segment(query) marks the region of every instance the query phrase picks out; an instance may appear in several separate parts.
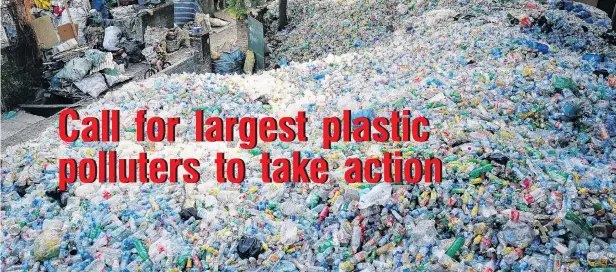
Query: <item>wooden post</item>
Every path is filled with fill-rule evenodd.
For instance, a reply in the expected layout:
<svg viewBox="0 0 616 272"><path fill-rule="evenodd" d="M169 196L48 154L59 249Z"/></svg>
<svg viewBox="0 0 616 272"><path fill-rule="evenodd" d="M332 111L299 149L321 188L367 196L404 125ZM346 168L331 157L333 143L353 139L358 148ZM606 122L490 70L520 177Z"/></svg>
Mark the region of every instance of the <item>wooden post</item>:
<svg viewBox="0 0 616 272"><path fill-rule="evenodd" d="M25 0L21 1L17 0L12 2L15 7L15 8L17 20L21 25L31 25L32 23L31 8L32 4L32 0Z"/></svg>
<svg viewBox="0 0 616 272"><path fill-rule="evenodd" d="M612 14L612 19L611 17L612 24L612 28L615 32L616 30L616 4L615 2L614 8Z"/></svg>
<svg viewBox="0 0 616 272"><path fill-rule="evenodd" d="M287 25L288 24L287 13L287 0L279 0L279 14L278 27L278 31L282 31Z"/></svg>

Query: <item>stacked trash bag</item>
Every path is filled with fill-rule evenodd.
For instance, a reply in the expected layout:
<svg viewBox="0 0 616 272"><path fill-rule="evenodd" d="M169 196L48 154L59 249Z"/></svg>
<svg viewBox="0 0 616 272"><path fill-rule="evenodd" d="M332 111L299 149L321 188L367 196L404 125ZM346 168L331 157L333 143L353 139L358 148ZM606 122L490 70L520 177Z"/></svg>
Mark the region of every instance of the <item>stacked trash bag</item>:
<svg viewBox="0 0 616 272"><path fill-rule="evenodd" d="M235 74L241 74L243 70L244 64L245 54L241 52L239 48L228 52L222 53L219 59L215 60L212 65L214 69L213 69L216 74L228 75Z"/></svg>
<svg viewBox="0 0 616 272"><path fill-rule="evenodd" d="M49 128L35 141L7 148L2 154L2 233L1 258L4 271L431 271L613 271L616 260L616 55L616 47L604 38L606 16L587 6L554 2L432 1L407 3L408 7L425 6L397 19L390 34L370 46L354 48L350 53L327 54L319 51L322 57L249 76L202 74L172 75L128 84L80 110L80 116L99 116L101 109L121 109L120 142L61 142L56 127ZM139 152L148 152L148 158L199 158L200 183L189 183L71 183L66 191L58 191L58 158L94 158L99 150L116 150L119 158L135 158ZM259 142L255 149L243 150L235 143L195 143L195 111L202 110L206 116L234 117L251 116L294 117L298 111L307 111L307 142ZM430 136L428 142L334 143L330 149L323 149L321 119L342 114L343 109L372 118L405 109L430 120ZM402 158L440 158L444 163L441 183L393 184L349 183L344 180L346 158L377 157L399 151ZM293 151L300 151L303 158L325 158L329 163L329 179L325 184L309 183L266 184L261 181L260 153L269 152L272 158L290 158ZM140 109L148 109L148 116L181 117L175 142L136 142L134 117ZM246 177L241 184L217 183L214 159L217 152L246 161ZM336 20L354 20L353 13ZM79 121L71 121L71 128L82 127ZM377 3L369 8L380 12Z"/></svg>

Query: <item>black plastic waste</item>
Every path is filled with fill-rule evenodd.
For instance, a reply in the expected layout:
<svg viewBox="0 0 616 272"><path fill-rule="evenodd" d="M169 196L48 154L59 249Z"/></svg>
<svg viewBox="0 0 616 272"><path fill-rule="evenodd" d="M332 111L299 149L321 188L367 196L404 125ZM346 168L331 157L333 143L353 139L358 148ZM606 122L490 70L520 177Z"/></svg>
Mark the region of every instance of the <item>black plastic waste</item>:
<svg viewBox="0 0 616 272"><path fill-rule="evenodd" d="M601 34L601 37L607 42L613 45L616 45L616 32L609 32L608 30L608 32Z"/></svg>
<svg viewBox="0 0 616 272"><path fill-rule="evenodd" d="M256 238L250 237L245 237L241 239L240 240L237 247L237 251L240 258L245 259L252 257L257 258L259 254L263 252L262 246L261 245L261 241Z"/></svg>
<svg viewBox="0 0 616 272"><path fill-rule="evenodd" d="M259 97L255 100L258 101L265 105L269 105L269 101L267 97L263 95Z"/></svg>
<svg viewBox="0 0 616 272"><path fill-rule="evenodd" d="M409 34L413 34L414 30L412 26L408 26L407 28L406 26L406 33Z"/></svg>
<svg viewBox="0 0 616 272"><path fill-rule="evenodd" d="M540 28L541 26L541 32L544 33L548 33L552 32L552 24L550 24L545 16L542 16L535 20L538 22L536 23ZM585 33L587 30L586 28L586 30Z"/></svg>
<svg viewBox="0 0 616 272"><path fill-rule="evenodd" d="M60 207L62 207L66 206L67 202L67 197L63 197L65 194L65 192L58 190L55 190L51 191L47 191L45 192L46 196L52 199L57 201L59 203Z"/></svg>
<svg viewBox="0 0 616 272"><path fill-rule="evenodd" d="M509 157L505 156L504 154L498 153L491 153L486 159L489 161L498 163L502 165L506 165L509 160Z"/></svg>
<svg viewBox="0 0 616 272"><path fill-rule="evenodd" d="M15 186L15 192L17 192L17 193L20 197L24 197L25 193L26 195L26 189L30 186L28 185L25 185L21 186Z"/></svg>
<svg viewBox="0 0 616 272"><path fill-rule="evenodd" d="M185 221L193 217L197 220L201 220L202 218L198 216L197 210L195 208L191 207L192 208L184 208L180 211L180 215L181 219Z"/></svg>
<svg viewBox="0 0 616 272"><path fill-rule="evenodd" d="M607 78L609 76L609 72L605 69L601 69L593 71L593 75L594 74L598 76L601 76L605 78Z"/></svg>
<svg viewBox="0 0 616 272"><path fill-rule="evenodd" d="M78 251L76 244L72 241L69 240L67 243L67 245L69 250L69 254L72 255L77 255Z"/></svg>
<svg viewBox="0 0 616 272"><path fill-rule="evenodd" d="M138 63L144 60L145 58L141 52L145 47L145 44L142 42L134 40L128 40L120 43L118 46L124 48L127 55L128 55L130 63Z"/></svg>
<svg viewBox="0 0 616 272"><path fill-rule="evenodd" d="M513 15L509 14L507 14L507 18L509 21L511 25L518 25L520 23L519 19L515 18Z"/></svg>
<svg viewBox="0 0 616 272"><path fill-rule="evenodd" d="M614 225L606 224L598 224L593 226L592 231L594 236L600 238L612 238L613 234L616 229Z"/></svg>
<svg viewBox="0 0 616 272"><path fill-rule="evenodd" d="M462 145L466 143L467 143L471 142L466 139L460 139L458 140L457 140L453 143L451 145L452 147L456 147Z"/></svg>
<svg viewBox="0 0 616 272"><path fill-rule="evenodd" d="M464 15L460 13L453 17L454 21L458 21L460 19L464 20L468 20L476 16L473 15L471 14Z"/></svg>

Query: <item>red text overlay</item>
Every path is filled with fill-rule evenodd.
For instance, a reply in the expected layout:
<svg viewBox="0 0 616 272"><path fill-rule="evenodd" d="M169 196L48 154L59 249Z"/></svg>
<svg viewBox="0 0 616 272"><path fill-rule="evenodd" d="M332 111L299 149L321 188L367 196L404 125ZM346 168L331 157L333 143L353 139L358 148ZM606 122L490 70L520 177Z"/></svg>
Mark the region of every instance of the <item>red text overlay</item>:
<svg viewBox="0 0 616 272"><path fill-rule="evenodd" d="M70 158L59 159L59 190L66 190L68 184L78 181L85 183L101 182L144 183L186 182L195 183L200 180L200 161L195 158L148 158L146 151L139 153L137 158L118 158L116 151L100 150L94 158L83 158L78 161ZM270 143L276 141L287 143L308 141L306 128L309 121L305 112L298 112L295 117L272 118L236 117L223 118L215 116L208 116L201 110L196 110L194 118L195 142L239 142L239 147L248 150L255 149L259 142ZM386 142L427 142L430 136L429 121L424 117L411 117L410 110L394 111L387 117L352 117L351 110L344 110L341 117L322 118L322 149L333 149L339 143ZM343 166L343 179L348 183L366 182L371 183L384 182L395 183L440 182L442 177L442 161L437 158L420 159L416 158L407 158L399 151L383 152L382 158L370 157L364 160L354 157L347 158ZM292 151L290 158L272 158L269 152L258 152L261 169L261 180L266 183L304 182L327 183L331 178L333 169L325 158L316 156L303 156L301 151ZM120 115L118 110L103 110L99 117L82 117L76 110L68 109L61 112L58 133L61 140L70 144L77 141L90 142L120 142ZM153 116L146 117L146 110L139 110L134 118L135 142L176 142L176 128L181 122L180 117L164 118ZM216 171L216 180L221 183L227 182L240 183L246 179L246 164L242 159L225 157L225 153L219 152L213 160ZM82 130L69 128L70 121L81 123Z"/></svg>

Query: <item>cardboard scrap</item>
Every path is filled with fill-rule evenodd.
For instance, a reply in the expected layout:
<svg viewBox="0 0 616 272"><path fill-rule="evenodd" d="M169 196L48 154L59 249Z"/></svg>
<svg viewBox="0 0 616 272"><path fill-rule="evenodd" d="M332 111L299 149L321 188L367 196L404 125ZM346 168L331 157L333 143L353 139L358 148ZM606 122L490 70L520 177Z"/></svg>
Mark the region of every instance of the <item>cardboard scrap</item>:
<svg viewBox="0 0 616 272"><path fill-rule="evenodd" d="M71 30L71 24L65 24L57 27L58 35L60 36L60 40L64 42L73 38L78 38L74 35L77 34L78 36L78 25L73 23L74 33L72 28Z"/></svg>
<svg viewBox="0 0 616 272"><path fill-rule="evenodd" d="M43 16L38 18L33 21L33 26L36 36L37 42L40 48L48 49L59 43L59 41L50 16Z"/></svg>

